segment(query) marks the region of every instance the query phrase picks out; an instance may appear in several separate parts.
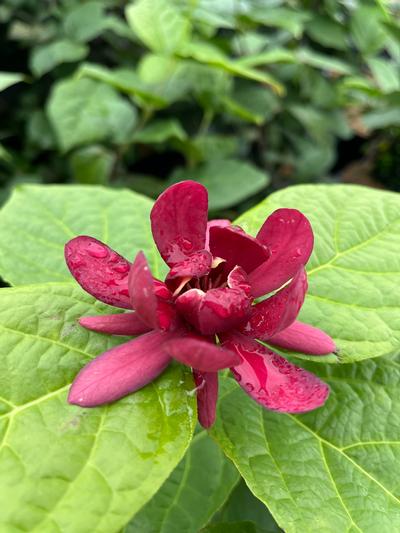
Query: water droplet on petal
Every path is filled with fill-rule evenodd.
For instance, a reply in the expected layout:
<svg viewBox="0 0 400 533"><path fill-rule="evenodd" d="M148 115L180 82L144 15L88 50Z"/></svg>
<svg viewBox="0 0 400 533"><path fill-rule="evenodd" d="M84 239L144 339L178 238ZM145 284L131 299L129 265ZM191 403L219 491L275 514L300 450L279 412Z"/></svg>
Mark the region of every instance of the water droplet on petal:
<svg viewBox="0 0 400 533"><path fill-rule="evenodd" d="M128 272L130 268L128 264L124 263L114 266L113 269L114 271L119 273L124 274Z"/></svg>
<svg viewBox="0 0 400 533"><path fill-rule="evenodd" d="M87 251L92 257L100 259L107 257L108 253L108 250L103 246L99 244L94 242L90 242L87 247Z"/></svg>

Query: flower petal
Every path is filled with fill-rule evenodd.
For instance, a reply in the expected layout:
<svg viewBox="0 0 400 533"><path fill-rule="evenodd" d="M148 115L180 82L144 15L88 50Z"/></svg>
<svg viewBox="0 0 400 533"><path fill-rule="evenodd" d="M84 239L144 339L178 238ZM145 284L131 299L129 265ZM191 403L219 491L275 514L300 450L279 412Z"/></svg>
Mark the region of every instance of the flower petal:
<svg viewBox="0 0 400 533"><path fill-rule="evenodd" d="M214 424L216 415L216 407L218 395L218 373L210 372L200 372L193 369L193 375L197 390L197 399L198 419L200 423L206 430Z"/></svg>
<svg viewBox="0 0 400 533"><path fill-rule="evenodd" d="M161 255L167 264L171 267L184 260L194 252L205 249L208 205L208 194L205 186L193 181L184 181L171 186L158 197L151 212L151 221L153 236Z"/></svg>
<svg viewBox="0 0 400 533"><path fill-rule="evenodd" d="M212 255L206 250L201 250L190 255L189 257L182 261L174 264L167 276L167 281L179 277L201 277L206 275L210 272L212 263Z"/></svg>
<svg viewBox="0 0 400 533"><path fill-rule="evenodd" d="M213 227L226 227L231 225L232 224L230 220L226 219L213 219L207 223L206 240L205 245L205 249L209 251L210 230Z"/></svg>
<svg viewBox="0 0 400 533"><path fill-rule="evenodd" d="M108 315L88 316L79 319L79 324L87 329L98 332L114 335L139 335L148 332L150 329L138 316L134 311L129 313L125 313Z"/></svg>
<svg viewBox="0 0 400 533"><path fill-rule="evenodd" d="M292 281L277 293L258 304L252 307L252 313L248 322L241 330L243 334L262 340L266 340L283 330L292 324L296 318L304 302L308 286L306 273L303 269L294 277Z"/></svg>
<svg viewBox="0 0 400 533"><path fill-rule="evenodd" d="M128 277L130 266L128 261L105 244L94 238L87 236L78 236L69 241L65 246L65 259L68 267L71 273L84 290L99 300L106 303L117 307L126 308L131 308L128 287Z"/></svg>
<svg viewBox="0 0 400 533"><path fill-rule="evenodd" d="M175 311L172 305L172 295L164 283L152 277L148 264L143 252L139 252L136 257L130 271L128 280L131 303L141 320L147 324L150 328L155 329L169 330L173 326L175 315Z"/></svg>
<svg viewBox="0 0 400 533"><path fill-rule="evenodd" d="M164 343L163 348L169 355L182 363L195 369L205 372L216 372L221 369L230 367L241 363L240 357L235 353L216 345L212 340L208 340L195 334L190 334L180 338L174 338Z"/></svg>
<svg viewBox="0 0 400 533"><path fill-rule="evenodd" d="M229 288L242 290L248 297L251 292L251 287L249 283L248 276L241 266L236 266L228 275L227 280L227 284Z"/></svg>
<svg viewBox="0 0 400 533"><path fill-rule="evenodd" d="M297 321L296 321L287 328L270 338L268 342L281 348L293 351L305 353L311 355L326 355L337 351L336 345L330 336L323 331L310 325Z"/></svg>
<svg viewBox="0 0 400 533"><path fill-rule="evenodd" d="M224 227L215 226L210 228L210 250L214 257L220 257L226 260L225 268L228 273L237 265L241 266L247 273L251 272L258 267L267 261L270 255L268 249L263 244L247 234L240 228L234 226Z"/></svg>
<svg viewBox="0 0 400 533"><path fill-rule="evenodd" d="M268 217L257 235L257 240L268 247L271 253L270 259L253 271L249 277L254 297L258 297L273 291L279 288L296 274L307 262L312 252L314 241L313 232L309 221L302 213L294 209L278 209Z"/></svg>
<svg viewBox="0 0 400 533"><path fill-rule="evenodd" d="M111 349L96 358L82 369L71 386L68 398L69 403L87 407L91 407L112 402L143 387L157 377L166 367L171 359L162 349L163 341L170 338L170 334L158 332L150 332L126 343Z"/></svg>
<svg viewBox="0 0 400 533"><path fill-rule="evenodd" d="M141 319L150 327L154 329L158 328L157 313L157 298L155 294L153 278L146 259L143 252L139 252L134 261L130 270L128 282L129 290L132 306L136 311Z"/></svg>
<svg viewBox="0 0 400 533"><path fill-rule="evenodd" d="M222 288L208 290L206 293L198 289L192 289L184 293L178 297L175 303L178 310L182 317L195 327L198 331L204 335L211 335L232 329L237 327L243 323L249 315L251 310L251 301L242 290L238 289Z"/></svg>
<svg viewBox="0 0 400 533"><path fill-rule="evenodd" d="M317 408L324 404L329 394L329 387L313 374L291 363L254 340L239 334L235 334L226 337L223 345L239 354L242 358L242 364L232 368L233 375L240 385L252 398L263 406L271 410L289 413L303 413Z"/></svg>

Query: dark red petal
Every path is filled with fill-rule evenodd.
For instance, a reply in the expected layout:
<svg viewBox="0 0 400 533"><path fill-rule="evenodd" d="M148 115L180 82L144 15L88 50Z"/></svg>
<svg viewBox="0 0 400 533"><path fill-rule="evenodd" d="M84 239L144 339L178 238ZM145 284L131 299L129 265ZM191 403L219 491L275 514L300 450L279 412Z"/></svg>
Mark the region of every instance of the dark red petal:
<svg viewBox="0 0 400 533"><path fill-rule="evenodd" d="M144 322L152 329L157 329L168 330L172 328L174 323L175 313L172 303L172 295L166 286L160 281L153 278L143 252L139 252L136 257L129 274L129 289L132 305L140 318Z"/></svg>
<svg viewBox="0 0 400 533"><path fill-rule="evenodd" d="M202 250L192 254L187 258L181 262L175 263L168 274L167 279L170 280L179 277L183 278L186 277L201 277L206 275L211 271L212 255L206 250Z"/></svg>
<svg viewBox="0 0 400 533"><path fill-rule="evenodd" d="M216 372L221 369L230 367L241 363L240 357L235 353L216 345L211 339L211 341L194 334L190 334L184 337L172 339L164 343L163 348L169 355L186 365L204 372Z"/></svg>
<svg viewBox="0 0 400 533"><path fill-rule="evenodd" d="M283 330L293 323L303 305L308 286L306 273L303 269L295 276L291 282L273 296L252 307L252 313L248 323L240 330L246 335L263 340L267 339Z"/></svg>
<svg viewBox="0 0 400 533"><path fill-rule="evenodd" d="M248 297L251 292L251 287L248 280L248 276L241 266L236 266L228 275L227 280L227 284L229 288L242 290Z"/></svg>
<svg viewBox="0 0 400 533"><path fill-rule="evenodd" d="M313 374L291 363L254 340L239 334L235 334L225 338L224 346L237 352L242 358L242 364L231 369L240 385L252 398L263 406L271 410L289 413L303 413L317 408L324 404L329 394L329 387Z"/></svg>
<svg viewBox="0 0 400 533"><path fill-rule="evenodd" d="M216 219L209 221L207 224L206 238L205 249L209 250L210 229L213 227L226 227L231 225L231 221L227 219Z"/></svg>
<svg viewBox="0 0 400 533"><path fill-rule="evenodd" d="M296 274L307 262L312 252L314 241L313 232L309 221L302 213L294 209L278 209L268 217L257 235L257 240L268 247L271 253L270 259L253 271L249 277L254 297L258 297L273 291L279 288Z"/></svg>
<svg viewBox="0 0 400 533"><path fill-rule="evenodd" d="M150 332L126 343L111 349L96 358L82 369L71 386L68 398L69 403L79 405L83 407L92 407L114 401L141 388L156 378L166 367L171 359L162 349L163 341L170 338L169 334L157 332Z"/></svg>
<svg viewBox="0 0 400 533"><path fill-rule="evenodd" d="M305 353L311 355L326 355L338 351L335 344L331 337L321 330L310 325L296 321L287 328L279 333L271 337L268 342L282 348L293 351Z"/></svg>
<svg viewBox="0 0 400 533"><path fill-rule="evenodd" d="M214 424L216 415L216 407L218 396L218 373L210 372L200 372L193 369L193 374L197 390L197 399L198 419L200 423L206 430Z"/></svg>
<svg viewBox="0 0 400 533"><path fill-rule="evenodd" d="M191 253L205 249L208 206L208 194L205 186L193 181L184 181L171 186L161 194L155 203L151 212L151 223L153 236L161 255L169 266L173 266L187 258Z"/></svg>
<svg viewBox="0 0 400 533"><path fill-rule="evenodd" d="M126 308L131 308L128 287L128 277L130 266L128 261L105 244L92 237L86 236L78 236L68 242L65 246L65 259L68 267L71 273L84 290L99 300L106 303L117 307Z"/></svg>
<svg viewBox="0 0 400 533"><path fill-rule="evenodd" d="M248 235L240 228L234 226L224 227L213 226L210 230L210 250L214 257L220 257L226 260L225 266L226 272L229 272L237 265L241 266L247 273L251 272L266 261L269 257L269 251L262 244L252 237Z"/></svg>
<svg viewBox="0 0 400 533"><path fill-rule="evenodd" d="M153 277L150 270L146 259L143 252L139 252L134 261L130 270L128 283L129 285L129 290L132 306L136 311L141 319L150 327L154 329L158 328L157 313L157 298L155 293Z"/></svg>
<svg viewBox="0 0 400 533"><path fill-rule="evenodd" d="M206 293L197 289L193 289L186 292L177 298L176 303L177 308L182 317L195 327L198 331L204 335L211 335L220 332L227 331L236 327L243 323L249 315L251 310L251 301L242 290L238 289L222 288L208 290Z"/></svg>
<svg viewBox="0 0 400 533"><path fill-rule="evenodd" d="M115 314L109 315L89 316L80 318L79 321L80 325L92 331L114 335L139 335L147 332L151 329L138 316L134 311L129 313Z"/></svg>

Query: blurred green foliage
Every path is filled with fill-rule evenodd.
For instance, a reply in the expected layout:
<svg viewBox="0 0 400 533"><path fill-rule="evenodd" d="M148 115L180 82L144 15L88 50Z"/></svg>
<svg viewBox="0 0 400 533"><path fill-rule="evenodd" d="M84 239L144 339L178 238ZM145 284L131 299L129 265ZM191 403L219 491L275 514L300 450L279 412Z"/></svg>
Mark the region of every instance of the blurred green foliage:
<svg viewBox="0 0 400 533"><path fill-rule="evenodd" d="M19 182L74 182L129 187L154 197L171 182L186 176L202 180L210 188L211 208L221 211L236 205L269 186L276 188L294 181L311 181L326 175L335 163L338 140L400 125L400 26L394 2L375 1L249 0L85 0L3 0L0 7L0 38L3 51L0 70L0 190L3 197L9 187Z"/></svg>

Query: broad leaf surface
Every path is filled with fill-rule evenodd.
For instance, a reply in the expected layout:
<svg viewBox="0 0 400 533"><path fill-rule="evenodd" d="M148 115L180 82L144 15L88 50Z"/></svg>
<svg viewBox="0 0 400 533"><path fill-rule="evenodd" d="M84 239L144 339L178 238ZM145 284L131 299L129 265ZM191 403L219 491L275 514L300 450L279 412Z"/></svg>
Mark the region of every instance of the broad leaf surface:
<svg viewBox="0 0 400 533"><path fill-rule="evenodd" d="M278 524L286 533L296 533L300 531L317 531L326 533L347 532L375 532L390 533L400 528L399 452L400 448L400 404L398 392L400 384L400 363L390 358L381 358L350 365L310 365L331 387L331 395L324 407L308 414L297 416L275 413L262 408L247 396L232 379L227 378L221 392L217 422L212 432L224 451L235 463L253 493L268 506Z"/></svg>
<svg viewBox="0 0 400 533"><path fill-rule="evenodd" d="M105 242L128 259L132 261L139 250L143 250L150 263L154 275L163 277L164 268L163 263L155 247L150 229L149 217L152 201L142 196L123 189L119 190L111 190L100 187L82 186L21 186L16 188L10 200L0 212L0 274L5 280L14 285L52 281L73 281L65 265L63 248L65 243L76 235L84 234L92 236Z"/></svg>
<svg viewBox="0 0 400 533"><path fill-rule="evenodd" d="M196 533L209 521L212 516L225 501L239 479L239 475L232 463L225 458L222 452L205 431L201 431L194 438L185 456L154 497L146 504L125 529L125 533Z"/></svg>
<svg viewBox="0 0 400 533"><path fill-rule="evenodd" d="M289 188L271 195L263 202L239 218L237 223L250 233L256 234L267 216L276 209L282 207L297 208L309 217L315 234L315 248L307 267L309 279L309 290L299 319L323 329L334 338L339 348L339 361L350 362L385 355L398 353L400 349L400 196L393 193L353 186L306 185Z"/></svg>
<svg viewBox="0 0 400 533"><path fill-rule="evenodd" d="M107 306L92 303L92 298L70 284L55 283L2 290L0 305L0 466L1 487L0 492L0 530L5 531L47 531L112 533L118 531L141 506L154 494L182 457L191 439L195 414L192 378L182 367L173 366L152 384L114 404L94 409L85 409L68 405L66 400L69 385L81 367L94 356L124 340L88 332L75 323L80 315L107 312Z"/></svg>

